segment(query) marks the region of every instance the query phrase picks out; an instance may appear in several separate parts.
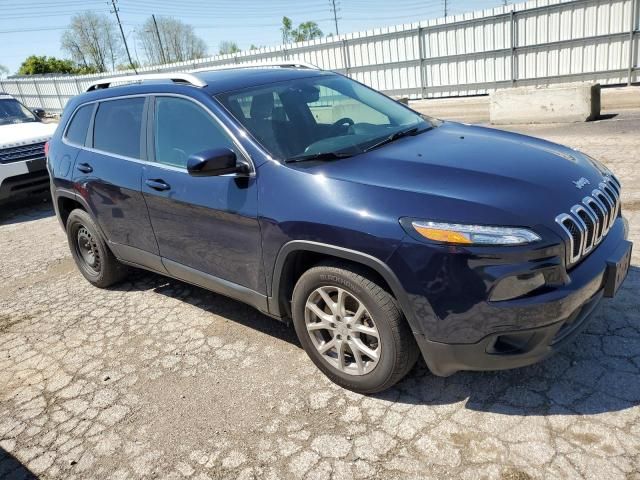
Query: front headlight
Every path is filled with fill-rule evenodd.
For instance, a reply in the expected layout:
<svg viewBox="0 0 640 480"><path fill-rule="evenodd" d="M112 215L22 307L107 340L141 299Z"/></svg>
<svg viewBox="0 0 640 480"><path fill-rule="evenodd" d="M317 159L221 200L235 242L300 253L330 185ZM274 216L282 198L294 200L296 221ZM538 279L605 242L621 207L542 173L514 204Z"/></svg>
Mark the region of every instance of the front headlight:
<svg viewBox="0 0 640 480"><path fill-rule="evenodd" d="M457 224L429 221L415 220L410 222L411 228L421 236L431 241L448 244L475 245L523 245L541 240L541 237L533 231L523 228ZM406 229L408 227L407 222L402 222Z"/></svg>

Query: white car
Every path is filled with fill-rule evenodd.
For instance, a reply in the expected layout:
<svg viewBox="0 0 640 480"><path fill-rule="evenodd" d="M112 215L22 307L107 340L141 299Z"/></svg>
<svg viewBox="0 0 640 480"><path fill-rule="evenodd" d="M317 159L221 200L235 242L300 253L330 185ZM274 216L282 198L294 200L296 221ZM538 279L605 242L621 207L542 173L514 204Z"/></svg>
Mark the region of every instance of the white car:
<svg viewBox="0 0 640 480"><path fill-rule="evenodd" d="M56 123L43 123L37 115L11 96L0 92L0 202L19 195L24 195L48 189L49 179L45 161L45 144L51 137L57 127ZM36 110L37 114L42 114L43 110Z"/></svg>

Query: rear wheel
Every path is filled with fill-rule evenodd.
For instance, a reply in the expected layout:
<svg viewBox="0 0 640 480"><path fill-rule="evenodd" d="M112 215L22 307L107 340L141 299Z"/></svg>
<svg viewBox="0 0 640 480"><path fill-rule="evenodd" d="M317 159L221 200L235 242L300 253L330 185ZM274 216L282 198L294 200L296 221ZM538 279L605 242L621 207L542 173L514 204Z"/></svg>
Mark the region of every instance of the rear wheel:
<svg viewBox="0 0 640 480"><path fill-rule="evenodd" d="M68 243L76 265L85 278L94 285L101 288L107 287L123 279L127 273L127 268L117 260L106 244L93 220L84 210L75 209L68 216L66 227Z"/></svg>
<svg viewBox="0 0 640 480"><path fill-rule="evenodd" d="M294 289L292 305L293 321L299 339L303 347L316 366L334 382L348 389L362 393L374 393L387 389L403 378L416 362L419 352L412 334L393 296L379 284L368 277L367 273L356 268L345 268L337 263L313 267L302 275Z"/></svg>

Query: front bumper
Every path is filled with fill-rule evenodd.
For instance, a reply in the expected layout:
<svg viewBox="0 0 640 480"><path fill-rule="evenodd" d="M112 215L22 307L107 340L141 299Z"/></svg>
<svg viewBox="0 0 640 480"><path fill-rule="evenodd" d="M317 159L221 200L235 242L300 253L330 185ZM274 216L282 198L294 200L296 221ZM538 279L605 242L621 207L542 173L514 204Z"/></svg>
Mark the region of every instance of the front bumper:
<svg viewBox="0 0 640 480"><path fill-rule="evenodd" d="M2 201L19 196L27 195L47 190L49 186L49 176L44 158L35 160L16 162L5 164L0 164L0 201Z"/></svg>
<svg viewBox="0 0 640 480"><path fill-rule="evenodd" d="M424 305L429 305L424 298L414 297L414 305L419 305L421 310L414 309L414 315L420 316L422 331L414 330L414 334L427 364L435 375L448 376L460 370L496 370L520 367L540 361L571 341L587 324L592 313L605 294L609 261L622 250L626 251L628 226L624 218L618 218L606 238L590 255L566 274L567 278L556 286L544 288L529 295L505 301L474 301L468 309L464 303L473 293L469 287L467 295L458 293L459 302L453 299L448 309L428 310ZM553 256L542 260L545 265L554 264ZM483 268L480 272L486 274L491 269ZM479 293L486 296L486 290Z"/></svg>
<svg viewBox="0 0 640 480"><path fill-rule="evenodd" d="M603 296L604 291L600 290L568 318L539 328L496 333L488 336L476 344L449 344L430 341L423 335L416 335L416 339L427 364L433 374L440 376L448 376L462 370L500 370L527 366L542 360L567 344L585 328L590 318Z"/></svg>

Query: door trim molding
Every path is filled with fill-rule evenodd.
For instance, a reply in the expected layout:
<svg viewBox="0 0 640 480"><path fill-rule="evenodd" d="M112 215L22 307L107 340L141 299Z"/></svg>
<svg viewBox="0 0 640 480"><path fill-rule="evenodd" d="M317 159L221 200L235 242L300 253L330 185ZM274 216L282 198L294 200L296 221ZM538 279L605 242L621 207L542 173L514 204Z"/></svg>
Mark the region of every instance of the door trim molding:
<svg viewBox="0 0 640 480"><path fill-rule="evenodd" d="M226 296L242 302L254 307L263 313L268 314L267 296L246 287L212 275L203 272L166 258L162 258L162 262L170 276L186 282Z"/></svg>
<svg viewBox="0 0 640 480"><path fill-rule="evenodd" d="M132 266L147 269L162 274L167 275L168 273L162 262L161 257L157 255L135 247L109 241L108 244L115 256L121 261Z"/></svg>

